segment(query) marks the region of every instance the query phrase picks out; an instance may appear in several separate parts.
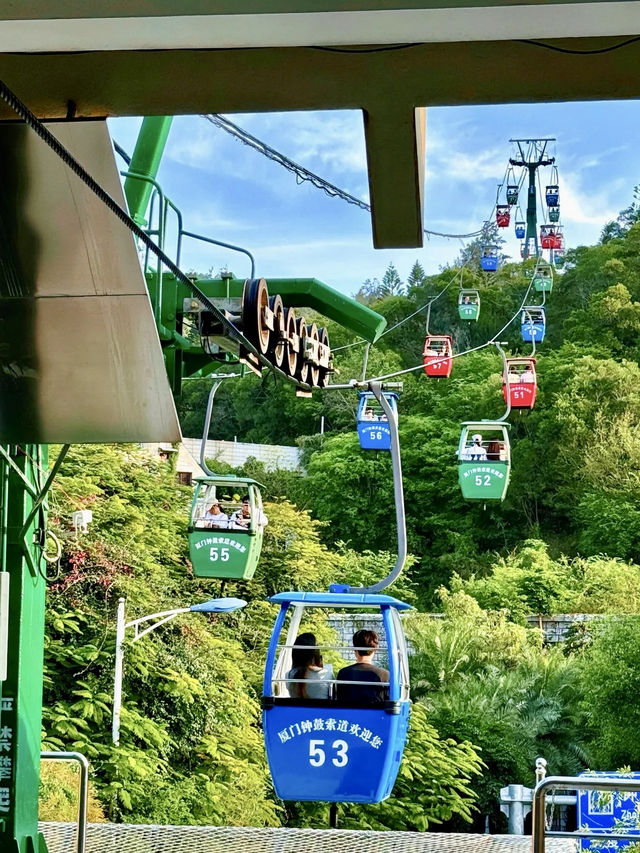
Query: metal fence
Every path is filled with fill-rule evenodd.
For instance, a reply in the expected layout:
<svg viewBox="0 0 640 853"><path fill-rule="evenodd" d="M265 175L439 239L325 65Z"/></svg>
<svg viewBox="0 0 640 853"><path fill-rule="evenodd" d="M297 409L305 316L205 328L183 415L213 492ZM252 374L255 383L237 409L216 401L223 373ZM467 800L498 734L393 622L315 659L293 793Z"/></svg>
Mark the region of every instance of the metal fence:
<svg viewBox="0 0 640 853"><path fill-rule="evenodd" d="M521 836L465 834L296 829L192 826L122 825L104 823L88 825L86 853L531 853L531 836ZM48 844L49 853L73 853L75 842L75 824L43 823L39 826ZM553 839L547 846L548 853L575 853L575 843Z"/></svg>

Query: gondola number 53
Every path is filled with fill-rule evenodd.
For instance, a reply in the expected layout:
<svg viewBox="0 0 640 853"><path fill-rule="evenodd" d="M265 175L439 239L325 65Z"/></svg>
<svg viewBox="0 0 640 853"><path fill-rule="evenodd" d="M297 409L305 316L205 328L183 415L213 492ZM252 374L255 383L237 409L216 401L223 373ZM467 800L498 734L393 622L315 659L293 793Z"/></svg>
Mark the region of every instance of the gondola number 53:
<svg viewBox="0 0 640 853"><path fill-rule="evenodd" d="M320 767L324 765L326 758L324 747L324 740L310 740L309 745L309 763L315 767ZM330 759L335 767L344 767L348 762L348 744L343 740L335 740L330 746L336 751L336 755Z"/></svg>

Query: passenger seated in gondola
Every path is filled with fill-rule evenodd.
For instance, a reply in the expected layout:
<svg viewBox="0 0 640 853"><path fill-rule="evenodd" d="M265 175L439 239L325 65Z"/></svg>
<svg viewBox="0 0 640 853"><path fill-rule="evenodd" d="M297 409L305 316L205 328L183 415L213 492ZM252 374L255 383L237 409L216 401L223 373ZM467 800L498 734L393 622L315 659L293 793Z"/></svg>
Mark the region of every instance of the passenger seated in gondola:
<svg viewBox="0 0 640 853"><path fill-rule="evenodd" d="M501 447L501 441L493 440L488 443L486 451L486 456L487 460L492 461L499 461L501 457L500 455Z"/></svg>
<svg viewBox="0 0 640 853"><path fill-rule="evenodd" d="M249 494L242 497L242 506L232 514L229 519L228 526L233 529L242 529L249 530L251 519L251 508ZM264 527L268 525L268 520L265 514L261 511L258 521L259 527Z"/></svg>
<svg viewBox="0 0 640 853"><path fill-rule="evenodd" d="M524 371L520 375L517 381L524 383L535 383L535 377L530 367L526 367Z"/></svg>
<svg viewBox="0 0 640 853"><path fill-rule="evenodd" d="M292 651L292 668L286 673L286 684L291 698L310 699L326 699L331 698L331 691L332 669L324 666L322 656L318 647L315 635L311 633L303 633L296 638ZM304 678L304 682L299 680Z"/></svg>
<svg viewBox="0 0 640 853"><path fill-rule="evenodd" d="M389 671L373 665L372 661L379 644L377 632L370 630L359 630L353 636L353 644L356 663L343 668L338 672L337 695L338 701L356 702L362 704L372 704L388 699L389 693L388 686L380 686L380 683L389 683ZM360 682L355 684L339 682Z"/></svg>
<svg viewBox="0 0 640 853"><path fill-rule="evenodd" d="M214 499L203 518L203 526L207 528L220 529L226 529L229 524L229 519L227 515L222 509L217 499Z"/></svg>
<svg viewBox="0 0 640 853"><path fill-rule="evenodd" d="M366 420L371 421L375 421L379 419L377 417L372 408L366 408L364 412L363 419Z"/></svg>
<svg viewBox="0 0 640 853"><path fill-rule="evenodd" d="M460 458L464 461L485 461L487 458L487 452L482 445L482 434L474 434L472 437L472 444L465 447Z"/></svg>

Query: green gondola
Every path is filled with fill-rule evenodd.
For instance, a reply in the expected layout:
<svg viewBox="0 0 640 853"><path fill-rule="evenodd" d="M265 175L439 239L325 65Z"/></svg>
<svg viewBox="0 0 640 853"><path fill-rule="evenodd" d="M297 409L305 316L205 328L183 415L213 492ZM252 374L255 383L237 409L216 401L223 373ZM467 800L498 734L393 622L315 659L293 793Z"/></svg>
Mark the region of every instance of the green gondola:
<svg viewBox="0 0 640 853"><path fill-rule="evenodd" d="M262 544L264 526L268 523L263 511L259 484L251 479L232 476L211 476L197 479L191 510L189 529L190 556L196 577L247 580L253 576L259 560Z"/></svg>
<svg viewBox="0 0 640 853"><path fill-rule="evenodd" d="M459 293L458 302L458 309L460 319L471 321L477 321L479 317L480 307L480 295L478 290L474 289L461 289Z"/></svg>
<svg viewBox="0 0 640 853"><path fill-rule="evenodd" d="M549 208L548 215L549 221L553 223L558 223L560 219L560 207L553 207Z"/></svg>
<svg viewBox="0 0 640 853"><path fill-rule="evenodd" d="M537 292L546 292L551 293L553 288L553 271L550 265L545 262L539 262L533 276L533 283L534 287Z"/></svg>
<svg viewBox="0 0 640 853"><path fill-rule="evenodd" d="M483 420L463 423L458 450L458 477L463 497L470 500L503 500L508 488L511 464L510 457L510 447L508 431L509 424L504 422Z"/></svg>

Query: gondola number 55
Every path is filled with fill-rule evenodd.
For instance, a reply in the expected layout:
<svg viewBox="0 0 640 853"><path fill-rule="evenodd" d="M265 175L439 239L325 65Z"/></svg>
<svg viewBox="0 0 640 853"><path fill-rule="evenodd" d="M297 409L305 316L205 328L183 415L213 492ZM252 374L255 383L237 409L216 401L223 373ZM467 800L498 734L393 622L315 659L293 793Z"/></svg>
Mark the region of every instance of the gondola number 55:
<svg viewBox="0 0 640 853"><path fill-rule="evenodd" d="M219 560L225 562L229 560L229 547L224 547L218 548L218 546L210 547L210 561L214 562Z"/></svg>
<svg viewBox="0 0 640 853"><path fill-rule="evenodd" d="M324 765L326 758L324 747L324 740L310 740L309 745L309 763L315 767L320 767ZM345 766L348 762L348 744L343 740L335 740L330 746L336 751L336 755L331 759L334 766L339 767Z"/></svg>

